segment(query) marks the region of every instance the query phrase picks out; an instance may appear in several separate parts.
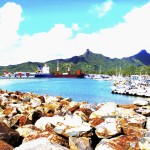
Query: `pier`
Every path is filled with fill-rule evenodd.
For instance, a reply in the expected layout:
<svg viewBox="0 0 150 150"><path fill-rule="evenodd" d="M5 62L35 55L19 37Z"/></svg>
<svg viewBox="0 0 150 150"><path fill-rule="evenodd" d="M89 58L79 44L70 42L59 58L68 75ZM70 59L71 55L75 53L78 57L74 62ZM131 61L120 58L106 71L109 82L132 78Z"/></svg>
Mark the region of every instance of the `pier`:
<svg viewBox="0 0 150 150"><path fill-rule="evenodd" d="M113 86L112 94L119 94L133 96L148 97L150 97L150 84L148 78L145 78L145 76L132 75L131 77L126 79L124 78L122 78L122 79L118 81L114 81L114 88Z"/></svg>
<svg viewBox="0 0 150 150"><path fill-rule="evenodd" d="M146 92L142 91L144 92L140 91L132 90L127 90L123 89L125 90L121 90L117 89L119 90L116 89L114 90L112 90L112 94L118 94L132 96L137 96L149 98L150 97L150 93L145 91Z"/></svg>

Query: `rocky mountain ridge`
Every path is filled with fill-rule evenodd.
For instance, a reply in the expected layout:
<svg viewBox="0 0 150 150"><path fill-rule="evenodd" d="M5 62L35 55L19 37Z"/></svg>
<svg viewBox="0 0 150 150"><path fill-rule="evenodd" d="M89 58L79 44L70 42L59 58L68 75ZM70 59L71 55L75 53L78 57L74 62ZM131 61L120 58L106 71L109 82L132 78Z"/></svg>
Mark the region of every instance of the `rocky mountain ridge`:
<svg viewBox="0 0 150 150"><path fill-rule="evenodd" d="M82 55L78 56L74 56L70 58L64 59L60 59L52 60L45 62L42 63L38 62L26 62L21 64L5 66L0 66L0 74L3 74L4 70L7 70L12 73L21 71L28 72L33 72L37 71L37 67L39 66L43 66L46 63L50 68L50 72L52 73L56 73L57 61L59 61L60 69L61 72L66 72L67 68L70 67L71 67L71 71L74 72L78 69L79 69L86 73L99 73L100 69L102 69L102 71L107 73L112 72L113 74L117 67L118 68L127 69L131 67L131 66L134 67L138 68L142 66L149 66L150 64L150 55L146 50L142 50L138 53L134 55L129 57L125 57L121 59L115 58L112 59L101 54L93 53L91 50L87 49L85 53Z"/></svg>

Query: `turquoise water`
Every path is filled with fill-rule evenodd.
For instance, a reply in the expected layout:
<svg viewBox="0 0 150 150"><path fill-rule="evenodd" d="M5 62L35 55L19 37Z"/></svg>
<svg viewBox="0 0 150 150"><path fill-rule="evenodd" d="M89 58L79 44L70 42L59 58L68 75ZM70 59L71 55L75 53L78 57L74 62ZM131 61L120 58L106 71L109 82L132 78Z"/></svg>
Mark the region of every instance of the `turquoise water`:
<svg viewBox="0 0 150 150"><path fill-rule="evenodd" d="M61 96L65 98L71 98L75 101L86 101L94 103L99 103L104 102L113 101L119 104L129 104L133 102L134 100L139 99L143 99L145 98L137 97L111 94L111 90L112 82L110 81L100 81L89 79L66 79L56 78L52 78L50 79L1 79L0 82L0 88L4 90L13 91L30 92L37 93L41 95L43 95L47 94L51 96Z"/></svg>

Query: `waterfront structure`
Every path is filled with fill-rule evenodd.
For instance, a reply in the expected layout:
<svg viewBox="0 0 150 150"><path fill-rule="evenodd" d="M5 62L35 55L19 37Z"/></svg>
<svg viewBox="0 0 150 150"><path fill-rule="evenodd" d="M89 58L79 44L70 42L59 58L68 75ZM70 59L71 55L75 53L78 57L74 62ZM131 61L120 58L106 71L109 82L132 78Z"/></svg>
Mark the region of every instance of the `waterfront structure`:
<svg viewBox="0 0 150 150"><path fill-rule="evenodd" d="M13 76L11 77L18 78L34 78L35 73L33 72L15 72Z"/></svg>
<svg viewBox="0 0 150 150"><path fill-rule="evenodd" d="M119 94L130 95L135 96L150 97L150 85L147 79L149 78L146 77L145 79L145 76L139 75L131 75L130 79L128 79L128 80L124 78L122 81L118 82L116 83L118 84L113 84L115 85L111 88L113 89L112 92L114 94Z"/></svg>

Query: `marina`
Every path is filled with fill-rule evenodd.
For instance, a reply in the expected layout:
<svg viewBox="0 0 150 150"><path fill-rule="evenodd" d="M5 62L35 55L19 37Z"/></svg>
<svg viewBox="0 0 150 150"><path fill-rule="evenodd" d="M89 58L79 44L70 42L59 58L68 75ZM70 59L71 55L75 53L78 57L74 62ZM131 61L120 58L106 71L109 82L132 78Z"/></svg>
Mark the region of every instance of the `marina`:
<svg viewBox="0 0 150 150"><path fill-rule="evenodd" d="M147 75L131 75L131 77L125 78L121 77L123 78L118 78L118 81L114 81L114 86L112 88L112 94L117 94L128 95L132 96L145 97L149 98L150 96L150 87L149 76Z"/></svg>
<svg viewBox="0 0 150 150"><path fill-rule="evenodd" d="M71 74L70 69L70 67L68 67L67 73L60 73L59 64L59 62L57 62L57 66L56 73L51 75L50 71L50 67L45 64L43 67L38 67L38 71L36 73L32 72L15 72L14 74L10 74L8 71L4 70L4 75L0 76L0 79L11 79L9 80L16 79L39 79L39 80L35 80L41 82L44 80L40 80L42 79L46 79L45 82L46 81L51 85L52 84L54 88L55 89L54 87L58 87L61 85L54 84L54 86L52 83L58 80L57 79L55 80L49 81L49 79L53 79L58 78L59 82L63 84L67 90L64 91L64 87L58 92L59 91L55 91L61 94L61 91L63 96L67 96L67 95L76 99L78 97L74 97L74 92L75 94L76 89L80 89L77 94L81 96L82 98L87 96L88 97L84 99L89 99L89 101L93 101L96 102L102 98L104 94L111 95L105 98L104 101L108 101L112 100L112 95L112 94L116 94L130 96L148 98L150 97L150 77L147 75L141 75L141 71L139 75L132 75L129 77L123 77L121 73L121 67L119 74L115 76L111 76L106 74L83 74L80 69L76 71L76 74ZM60 78L69 79L77 78L83 79L81 83L78 83L77 81L79 80L75 80L77 83L74 83L74 80L59 80ZM70 83L71 87L66 87L66 82L65 84L62 82L66 81ZM45 88L50 88L51 90L51 87L44 87L43 93L44 91L44 93L48 90ZM98 91L99 87L97 83L99 81L100 86L102 85L101 89ZM30 89L30 91L37 92L37 89ZM95 90L91 85L90 87L90 83L94 83L93 86L95 86ZM88 96L89 93L93 94L93 97ZM85 92L81 90L83 88L87 90ZM29 82L27 80L27 83L31 82L33 81L29 80ZM72 87L76 87L72 89L74 90L72 91L69 90L73 88ZM122 101L118 100L119 104L121 102L122 104ZM23 90L27 91L23 87ZM79 98L79 100L84 100L80 98ZM12 82L15 84L16 81ZM79 92L82 91L83 93ZM83 81L84 84L82 84ZM78 85L78 87L75 86ZM106 86L109 85L108 87ZM51 93L54 94L56 93ZM129 102L124 102L127 103Z"/></svg>

